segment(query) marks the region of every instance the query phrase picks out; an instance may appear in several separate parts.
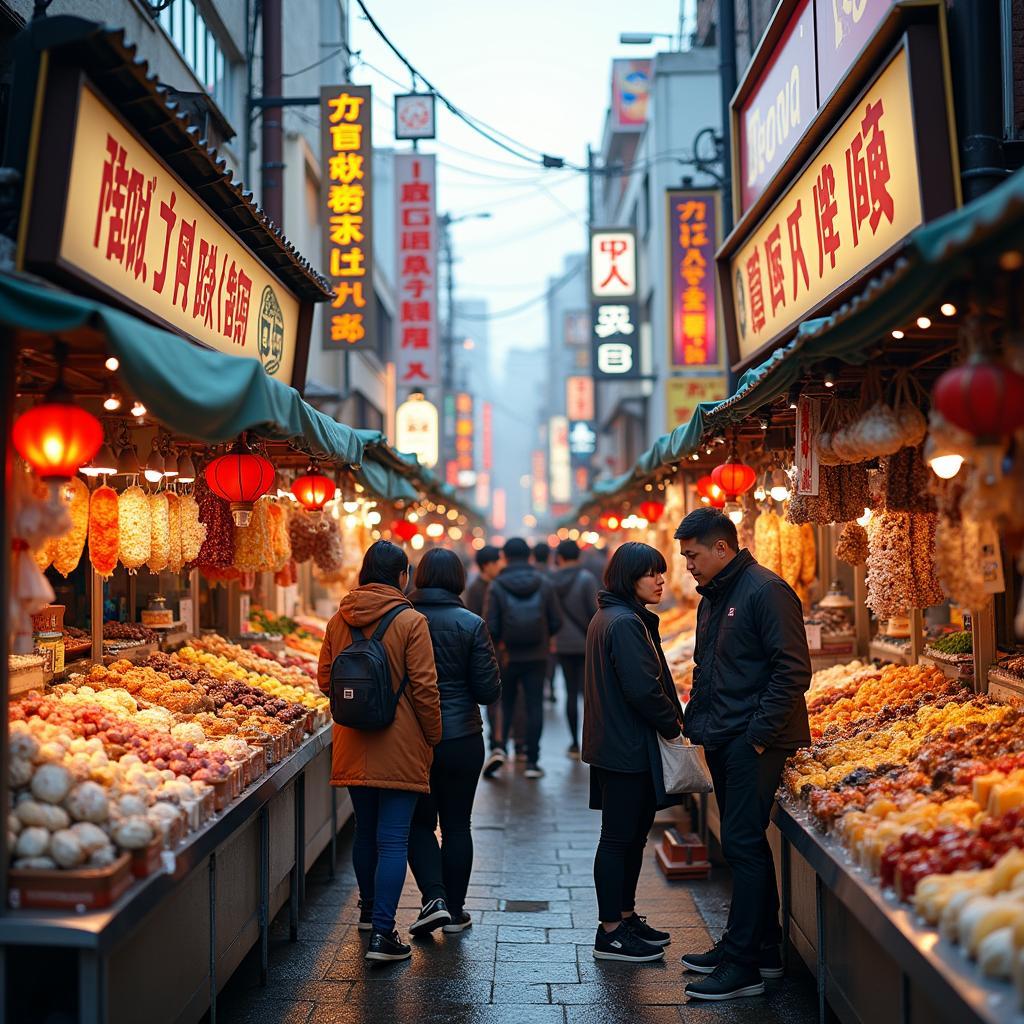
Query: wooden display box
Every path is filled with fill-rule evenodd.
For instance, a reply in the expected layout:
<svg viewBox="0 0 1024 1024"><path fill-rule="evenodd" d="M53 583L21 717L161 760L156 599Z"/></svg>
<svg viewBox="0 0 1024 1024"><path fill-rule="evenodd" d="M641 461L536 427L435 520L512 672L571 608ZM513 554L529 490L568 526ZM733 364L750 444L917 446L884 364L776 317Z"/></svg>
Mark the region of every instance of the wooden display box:
<svg viewBox="0 0 1024 1024"><path fill-rule="evenodd" d="M163 842L161 837L157 837L144 849L133 851L131 855L131 868L134 878L144 879L160 870L162 863L161 855L163 848Z"/></svg>
<svg viewBox="0 0 1024 1024"><path fill-rule="evenodd" d="M696 833L681 833L675 828L669 828L663 833L662 842L656 851L658 864L665 876L671 879L709 878L711 868L706 847Z"/></svg>
<svg viewBox="0 0 1024 1024"><path fill-rule="evenodd" d="M14 909L70 909L80 912L110 907L133 883L132 857L124 853L109 867L92 869L56 870L11 869L9 873L8 903Z"/></svg>

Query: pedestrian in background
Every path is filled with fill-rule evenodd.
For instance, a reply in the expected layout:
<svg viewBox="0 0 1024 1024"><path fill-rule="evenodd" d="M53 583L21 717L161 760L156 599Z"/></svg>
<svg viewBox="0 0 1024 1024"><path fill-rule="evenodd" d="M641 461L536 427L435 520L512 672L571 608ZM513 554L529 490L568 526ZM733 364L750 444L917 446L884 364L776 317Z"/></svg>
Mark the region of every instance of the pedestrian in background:
<svg viewBox="0 0 1024 1024"><path fill-rule="evenodd" d="M504 552L492 545L485 545L476 554L475 558L478 570L477 574L469 584L463 595L463 602L468 610L483 618L486 596L490 584L505 565ZM488 729L488 749L490 753L485 769L490 766L492 771L497 770L505 760L505 753L499 748L502 735L502 710L500 697L487 706L486 713Z"/></svg>
<svg viewBox="0 0 1024 1024"><path fill-rule="evenodd" d="M739 550L736 527L722 511L703 507L687 515L674 534L702 598L698 607L692 696L686 712L685 735L704 747L720 814L722 853L732 872L733 890L726 932L710 951L684 955L681 962L690 970L711 976L685 988L691 998L715 1001L764 993L764 978L781 977L779 903L772 853L765 833L785 762L793 751L811 742L804 694L810 685L811 669L800 599L783 579L757 563L747 549Z"/></svg>
<svg viewBox="0 0 1024 1024"><path fill-rule="evenodd" d="M667 566L662 553L644 543L624 542L608 562L597 611L587 633L583 749L583 760L591 766L591 808L601 810L601 833L593 867L600 920L592 953L595 959L642 962L662 959L672 936L649 926L635 910L636 889L643 862L643 853L657 810L682 801L665 793L658 734L669 740L680 736L683 713L661 645L658 616L647 608L661 602Z"/></svg>
<svg viewBox="0 0 1024 1024"><path fill-rule="evenodd" d="M510 538L503 547L507 564L490 586L485 604L485 619L495 644L500 646L502 663L502 690L503 718L501 751L505 751L518 693L523 690L527 719L526 748L527 762L524 774L527 778L538 779L545 775L539 764L540 745L543 723L543 690L546 665L552 638L562 626L562 619L551 583L529 563L530 549L526 541L520 538ZM500 768L500 760L490 774Z"/></svg>
<svg viewBox="0 0 1024 1024"><path fill-rule="evenodd" d="M332 747L332 785L349 787L355 818L353 864L360 892L359 929L372 932L365 958L372 961L404 960L411 956L411 946L402 942L395 928L397 907L406 876L410 825L419 795L429 792L433 748L442 738L440 703L433 649L426 618L415 610L403 592L408 583L409 561L402 548L382 539L367 549L359 575L359 585L347 594L327 626L319 658L318 683L323 693L330 693L333 660L355 640L371 636L384 617L397 610L380 639L386 651L393 691L398 694L403 680L407 681L390 726L372 732L334 725Z"/></svg>
<svg viewBox="0 0 1024 1024"><path fill-rule="evenodd" d="M579 700L583 690L587 628L597 609L598 583L592 574L580 565L580 548L574 540L563 540L558 544L555 554L555 570L552 580L563 617L563 626L554 639L554 647L566 686L566 712L571 741L568 751L570 757L579 759Z"/></svg>
<svg viewBox="0 0 1024 1024"><path fill-rule="evenodd" d="M532 552L532 559L537 570L543 574L550 574L551 548L547 542L541 541L534 545ZM553 703L557 700L554 688L554 678L557 665L557 658L553 647L547 660L544 691L549 702ZM517 737L522 734L518 727L520 723L517 715Z"/></svg>
<svg viewBox="0 0 1024 1024"><path fill-rule="evenodd" d="M470 817L485 754L479 705L488 705L500 698L501 684L494 649L483 619L466 609L459 596L465 588L465 570L458 556L452 551L436 547L425 554L416 569L415 589L410 596L413 606L427 618L433 648L440 694L442 740L435 748L430 775L430 792L419 797L413 817L408 858L422 898L422 910L409 932L422 935L441 927L447 933L460 932L471 926L471 916L463 909L474 859ZM440 822L441 846L435 834Z"/></svg>

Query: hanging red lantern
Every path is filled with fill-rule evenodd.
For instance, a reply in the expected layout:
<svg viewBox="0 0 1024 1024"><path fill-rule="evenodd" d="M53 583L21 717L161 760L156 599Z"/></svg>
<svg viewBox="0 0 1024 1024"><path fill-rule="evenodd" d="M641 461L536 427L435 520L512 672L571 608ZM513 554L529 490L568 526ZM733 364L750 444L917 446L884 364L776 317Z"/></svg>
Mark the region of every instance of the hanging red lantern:
<svg viewBox="0 0 1024 1024"><path fill-rule="evenodd" d="M966 363L943 373L934 385L933 400L936 409L949 422L981 440L994 441L1004 438L1024 426L1024 377L1004 364L977 354Z"/></svg>
<svg viewBox="0 0 1024 1024"><path fill-rule="evenodd" d="M749 489L754 483L756 479L756 473L750 466L735 460L735 455L727 462L718 466L711 473L712 481L720 487L728 499L732 499Z"/></svg>
<svg viewBox="0 0 1024 1024"><path fill-rule="evenodd" d="M711 475L707 475L697 480L696 487L699 495L710 502L716 502L720 500L724 505L725 496L724 492L717 482L715 482Z"/></svg>
<svg viewBox="0 0 1024 1024"><path fill-rule="evenodd" d="M264 457L249 451L239 440L229 453L213 460L206 468L205 474L207 482L212 491L230 504L233 519L236 525L242 527L249 525L254 503L274 485L275 473L273 465Z"/></svg>
<svg viewBox="0 0 1024 1024"><path fill-rule="evenodd" d="M664 503L652 499L641 502L640 509L641 516L650 523L657 522L664 513L665 509Z"/></svg>
<svg viewBox="0 0 1024 1024"><path fill-rule="evenodd" d="M311 465L305 474L296 479L293 483L291 489L297 500L310 512L320 512L326 502L332 499L336 491L335 483L332 479L316 471L315 467Z"/></svg>
<svg viewBox="0 0 1024 1024"><path fill-rule="evenodd" d="M15 422L12 431L12 440L19 454L44 481L68 480L98 452L103 442L103 430L98 418L71 402L69 394L63 402L64 395L51 393L45 402L23 413Z"/></svg>
<svg viewBox="0 0 1024 1024"><path fill-rule="evenodd" d="M419 533L419 529L417 525L405 519L393 521L391 524L391 532L398 537L404 542L408 542Z"/></svg>

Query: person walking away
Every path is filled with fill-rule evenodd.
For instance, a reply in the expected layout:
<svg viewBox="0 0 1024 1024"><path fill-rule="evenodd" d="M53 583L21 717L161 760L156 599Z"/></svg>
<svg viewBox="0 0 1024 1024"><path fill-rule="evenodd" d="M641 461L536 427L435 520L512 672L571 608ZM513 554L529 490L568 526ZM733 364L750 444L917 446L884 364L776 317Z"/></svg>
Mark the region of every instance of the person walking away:
<svg viewBox="0 0 1024 1024"><path fill-rule="evenodd" d="M360 892L359 929L372 932L365 958L371 961L404 960L411 956L411 946L402 942L395 928L395 917L406 874L410 825L419 794L428 793L433 747L442 739L442 723L434 655L426 618L415 610L405 595L410 565L402 548L380 540L366 550L357 586L343 598L337 613L329 620L319 658L318 683L323 693L330 693L332 669L336 658L356 640L371 638L385 619L390 618L380 639L386 652L393 691L399 695L392 724L375 731L333 726L331 785L349 788L355 819L353 864Z"/></svg>
<svg viewBox="0 0 1024 1024"><path fill-rule="evenodd" d="M551 639L562 627L562 619L551 583L529 563L530 548L522 538L510 538L503 548L507 564L490 586L485 605L485 618L493 640L502 648L502 694L503 714L501 751L505 751L518 693L522 688L526 710L526 778L538 779L545 775L539 764L540 742L543 723L543 685Z"/></svg>
<svg viewBox="0 0 1024 1024"><path fill-rule="evenodd" d="M787 758L795 750L811 743L804 695L810 684L811 670L800 599L782 578L757 563L747 549L739 550L736 527L722 511L702 507L687 515L674 533L701 598L698 608L693 687L685 721L685 735L705 748L720 814L723 855L733 875L733 890L726 932L710 951L682 956L687 969L710 976L685 988L690 998L716 1001L763 993L765 978L781 977L779 903L772 855L766 834L775 793Z"/></svg>
<svg viewBox="0 0 1024 1024"><path fill-rule="evenodd" d="M546 575L550 574L551 548L547 542L541 541L534 545L531 555L534 564L538 571ZM554 687L554 678L557 665L557 656L552 648L547 660L544 691L547 699L550 703L556 703L557 698ZM518 736L522 735L519 716L517 714L517 746L518 744Z"/></svg>
<svg viewBox="0 0 1024 1024"><path fill-rule="evenodd" d="M491 583L505 565L504 555L500 549L492 545L486 545L476 553L477 574L463 593L463 602L466 608L474 614L483 617L486 595ZM488 730L488 745L489 755L484 768L485 773L496 771L505 760L505 755L499 745L502 734L501 715L502 715L501 702L500 697L487 706L486 711Z"/></svg>
<svg viewBox="0 0 1024 1024"><path fill-rule="evenodd" d="M494 649L484 620L464 607L459 595L465 589L465 572L459 557L450 550L435 547L423 557L416 568L412 605L427 618L436 666L441 707L442 739L435 749L430 775L430 792L419 797L414 811L409 846L409 862L422 897L422 910L409 931L416 936L441 928L447 933L460 932L471 926L471 918L464 905L473 863L471 813L485 753L479 705L490 705L500 698L501 683ZM435 834L440 822L441 846Z"/></svg>
<svg viewBox="0 0 1024 1024"><path fill-rule="evenodd" d="M552 580L563 617L563 626L554 639L554 647L566 685L566 712L571 741L568 751L570 757L579 759L579 701L583 688L587 628L597 609L598 584L594 576L580 565L580 548L574 540L563 540L557 546L555 553L555 570Z"/></svg>
<svg viewBox="0 0 1024 1024"><path fill-rule="evenodd" d="M645 544L629 541L618 548L608 563L597 611L588 629L586 644L584 725L582 760L591 766L591 808L601 811L601 832L593 866L600 922L592 951L594 959L639 962L661 960L671 934L650 927L635 909L636 890L643 863L643 853L657 810L682 801L665 793L658 734L669 740L680 736L683 714L662 649L657 616L646 607L660 603L665 583L666 561L659 551Z"/></svg>

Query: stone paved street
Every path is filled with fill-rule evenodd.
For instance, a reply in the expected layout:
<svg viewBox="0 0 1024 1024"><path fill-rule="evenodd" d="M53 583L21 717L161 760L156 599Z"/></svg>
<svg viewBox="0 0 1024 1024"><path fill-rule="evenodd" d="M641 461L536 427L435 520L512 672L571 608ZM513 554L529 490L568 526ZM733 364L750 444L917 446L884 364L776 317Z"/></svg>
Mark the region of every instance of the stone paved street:
<svg viewBox="0 0 1024 1024"><path fill-rule="evenodd" d="M770 983L766 996L719 1005L683 1004L683 985L690 979L677 959L686 949L705 949L722 927L728 895L724 868L708 883L667 882L655 865L653 849L661 830L656 824L640 885L638 908L657 927L671 930L673 941L660 965L627 965L596 962L590 952L597 920L592 868L600 815L588 809L588 768L565 758L566 734L559 710L548 708L542 760L548 776L536 783L509 769L494 782L480 782L474 821L476 865L467 903L475 926L463 934L416 941L411 962L371 968L362 959L366 939L357 930L357 892L350 862L351 824L342 834L336 878L328 883L326 860L310 872L297 943L288 942L287 909L273 925L268 986L260 987L255 954L247 959L218 1000L217 1020L231 1024L325 1024L332 1022L484 1024L607 1024L630 1021L646 1024L724 1022L748 1024L808 1024L817 1018L813 982L799 964L788 979ZM403 936L418 912L419 900L409 874L397 922Z"/></svg>

